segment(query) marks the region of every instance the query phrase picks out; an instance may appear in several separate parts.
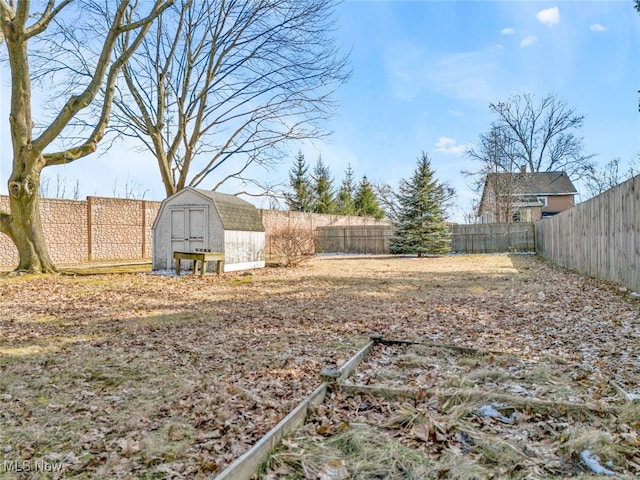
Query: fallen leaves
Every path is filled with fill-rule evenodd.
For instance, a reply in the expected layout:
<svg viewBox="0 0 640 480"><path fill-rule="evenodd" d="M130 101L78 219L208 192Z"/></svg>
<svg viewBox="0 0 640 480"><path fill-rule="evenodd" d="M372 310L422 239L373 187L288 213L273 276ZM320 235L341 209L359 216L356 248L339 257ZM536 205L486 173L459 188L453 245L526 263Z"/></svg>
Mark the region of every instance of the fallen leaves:
<svg viewBox="0 0 640 480"><path fill-rule="evenodd" d="M596 382L597 390L590 380L574 382L567 374L573 365L520 358L516 355L427 343L376 345L352 377L334 386L323 404L313 408L306 425L291 435L265 463L265 479L279 474L285 478L315 478L321 465L340 461L346 476L366 479L375 470L377 478L402 479L409 473L411 478L495 478L514 479L576 476L586 470L619 478L634 478L640 471L637 467L639 442L636 431L640 421L640 406L617 394L615 388ZM434 388L406 381L423 369L437 373L429 377L429 383L437 376Z"/></svg>
<svg viewBox="0 0 640 480"><path fill-rule="evenodd" d="M379 332L390 338L427 339L436 342L514 354L533 362L552 357L560 370L563 361L576 367L559 373L573 382L583 382L589 397L605 399L616 394L603 386L614 380L625 393L639 393L640 305L616 287L555 268L531 256L486 255L433 258L385 257L359 258L316 258L298 269L265 269L253 271L250 283L240 273L217 276L171 278L145 274L0 278L0 460L42 459L54 454L66 457L61 477L82 474L83 478L135 478L147 473L170 478L192 478L216 474L244 452L318 386L321 368L340 366L366 342L368 333ZM448 433L447 422L436 421L411 433L415 442L440 444ZM424 368L424 363L400 383L430 389L439 378L438 368ZM378 425L389 421L395 410L362 399L358 409L369 409ZM547 398L573 394L561 388L563 379L554 391L534 393ZM531 390L530 384L513 383L505 388ZM335 433L346 433L338 421ZM403 358L407 366L417 359Z"/></svg>

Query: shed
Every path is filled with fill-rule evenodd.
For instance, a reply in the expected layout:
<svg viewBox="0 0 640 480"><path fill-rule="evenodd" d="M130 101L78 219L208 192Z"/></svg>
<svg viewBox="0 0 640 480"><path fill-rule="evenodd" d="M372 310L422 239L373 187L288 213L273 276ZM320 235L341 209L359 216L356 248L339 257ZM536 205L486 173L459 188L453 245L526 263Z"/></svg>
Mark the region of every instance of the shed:
<svg viewBox="0 0 640 480"><path fill-rule="evenodd" d="M198 249L207 249L214 252L223 252L225 256L223 271L227 272L255 268L265 267L265 229L259 212L252 204L232 195L188 187L163 200L153 226L153 270L167 270L173 268L173 253L177 251L194 252Z"/></svg>

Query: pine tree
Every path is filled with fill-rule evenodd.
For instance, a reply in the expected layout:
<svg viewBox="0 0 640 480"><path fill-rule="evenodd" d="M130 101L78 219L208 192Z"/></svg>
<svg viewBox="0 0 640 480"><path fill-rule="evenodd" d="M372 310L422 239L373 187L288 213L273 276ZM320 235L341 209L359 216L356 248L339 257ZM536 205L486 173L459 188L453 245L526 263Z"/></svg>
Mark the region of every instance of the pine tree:
<svg viewBox="0 0 640 480"><path fill-rule="evenodd" d="M358 216L371 216L380 219L384 217L385 213L380 207L377 197L370 182L369 182L365 174L359 184L355 195L354 202L355 209Z"/></svg>
<svg viewBox="0 0 640 480"><path fill-rule="evenodd" d="M336 213L340 215L355 215L356 211L354 201L355 186L354 173L349 163L342 182L336 199Z"/></svg>
<svg viewBox="0 0 640 480"><path fill-rule="evenodd" d="M447 185L438 182L432 169L428 155L423 151L413 175L409 181L402 180L400 184L399 200L400 208L399 217L396 223L394 236L391 241L391 252L400 254L405 253L416 253L419 257L425 254L447 254L450 250L450 237L448 228L445 221L445 208L447 200L452 196L453 192Z"/></svg>
<svg viewBox="0 0 640 480"><path fill-rule="evenodd" d="M335 202L333 190L333 181L329 170L320 157L318 159L312 176L313 180L313 188L312 186L314 200L313 211L320 214L326 214L333 213L335 209Z"/></svg>
<svg viewBox="0 0 640 480"><path fill-rule="evenodd" d="M288 206L291 211L309 212L313 211L313 201L310 181L307 176L308 167L306 164L304 156L300 150L295 159L294 165L290 171L289 176L289 183L293 192L284 194Z"/></svg>

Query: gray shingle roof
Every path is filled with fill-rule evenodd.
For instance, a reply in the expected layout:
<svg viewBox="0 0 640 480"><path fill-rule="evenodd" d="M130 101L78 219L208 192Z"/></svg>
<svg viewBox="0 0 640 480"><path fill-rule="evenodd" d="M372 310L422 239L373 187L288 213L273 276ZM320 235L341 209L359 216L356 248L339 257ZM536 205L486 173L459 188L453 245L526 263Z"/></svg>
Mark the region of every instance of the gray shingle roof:
<svg viewBox="0 0 640 480"><path fill-rule="evenodd" d="M205 190L193 189L203 195L212 199L215 208L222 222L224 230L249 231L263 232L265 229L258 211L252 204L233 195L226 194Z"/></svg>
<svg viewBox="0 0 640 480"><path fill-rule="evenodd" d="M517 184L517 195L570 195L578 193L573 184L565 172L539 172L517 173L513 174L507 173L490 174L489 176L500 175L515 175Z"/></svg>

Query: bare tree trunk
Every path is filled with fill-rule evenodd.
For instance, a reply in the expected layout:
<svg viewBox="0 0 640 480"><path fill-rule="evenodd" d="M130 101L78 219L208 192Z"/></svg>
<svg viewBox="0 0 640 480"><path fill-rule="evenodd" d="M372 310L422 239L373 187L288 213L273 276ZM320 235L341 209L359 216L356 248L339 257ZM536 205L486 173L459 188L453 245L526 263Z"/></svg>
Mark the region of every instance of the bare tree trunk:
<svg viewBox="0 0 640 480"><path fill-rule="evenodd" d="M40 215L38 190L39 184L39 172L32 171L19 177L12 176L9 185L11 218L7 223L7 229L2 228L3 232L8 234L17 247L20 260L16 271L51 273L57 271L48 254Z"/></svg>
<svg viewBox="0 0 640 480"><path fill-rule="evenodd" d="M56 116L49 124L38 129L38 136L34 138L34 119L32 115L31 80L28 47L29 40L45 32L60 12L72 4L72 0L49 1L40 13L30 12L30 1L8 2L0 0L0 26L7 51L11 75L11 102L10 125L13 154L12 174L8 182L10 205L9 213L0 211L0 232L9 236L17 247L20 259L17 270L44 273L57 271L48 254L39 208L40 173L44 167L69 163L95 152L98 143L103 139L110 115L117 75L142 41L154 21L175 0L155 0L147 16L139 18L134 15L137 3L130 0L120 0L110 17L105 10L100 16L108 19L102 47L90 74L86 75L85 82L80 82ZM93 102L102 90L100 113L96 118L91 133L76 145L57 152L45 152L79 113ZM118 42L122 50L114 58L113 53Z"/></svg>

